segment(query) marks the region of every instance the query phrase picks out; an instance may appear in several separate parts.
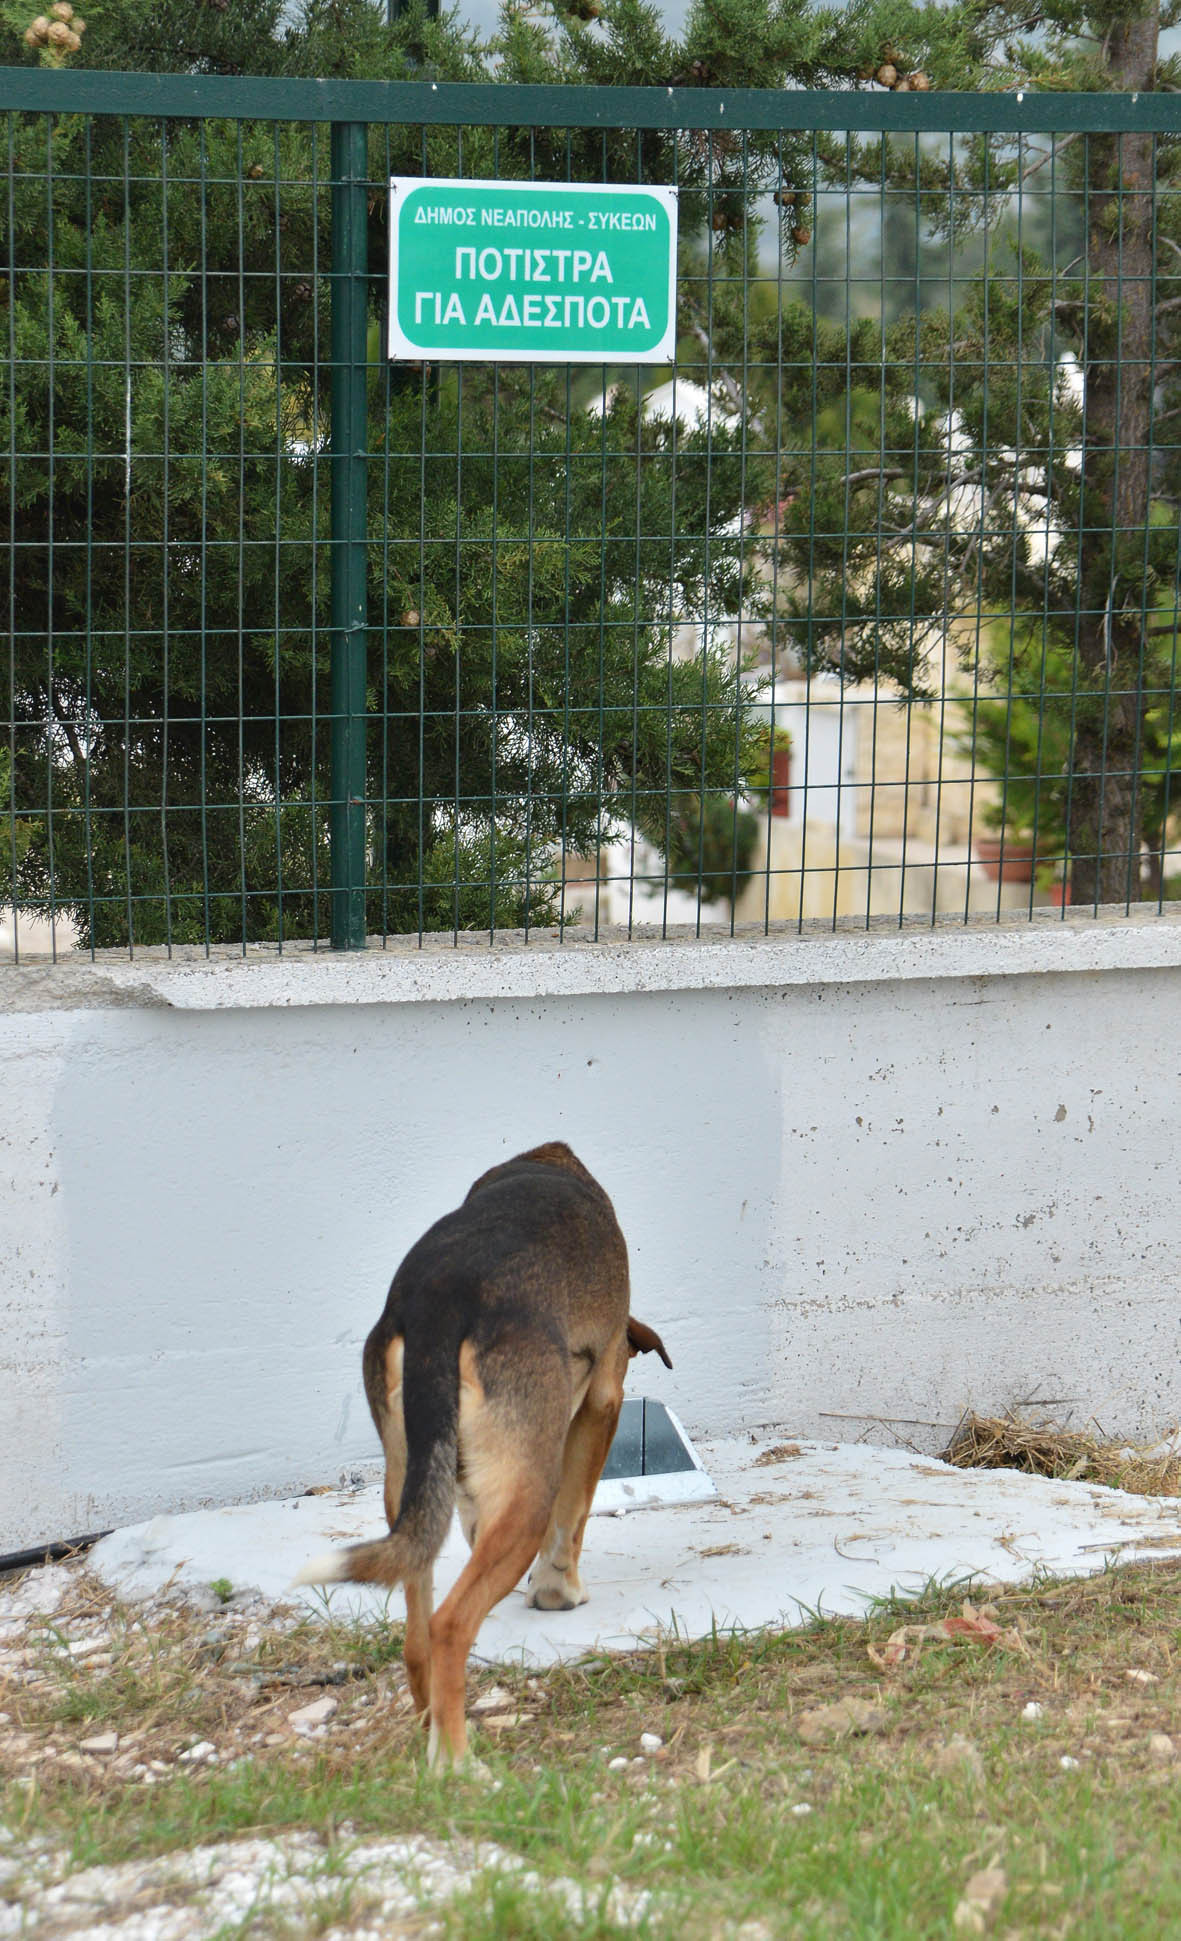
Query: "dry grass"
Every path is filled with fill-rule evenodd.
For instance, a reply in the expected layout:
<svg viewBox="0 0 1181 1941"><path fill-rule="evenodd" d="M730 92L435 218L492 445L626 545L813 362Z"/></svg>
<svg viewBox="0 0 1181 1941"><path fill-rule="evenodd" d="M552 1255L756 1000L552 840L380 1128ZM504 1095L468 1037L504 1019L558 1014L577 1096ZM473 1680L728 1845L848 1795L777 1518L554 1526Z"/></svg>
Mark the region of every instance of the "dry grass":
<svg viewBox="0 0 1181 1941"><path fill-rule="evenodd" d="M1181 1449L1175 1438L1137 1449L1102 1436L1042 1422L1026 1420L1011 1412L1001 1417L985 1417L969 1411L962 1419L939 1459L962 1468L1011 1469L1043 1477L1094 1483L1146 1496L1181 1496Z"/></svg>

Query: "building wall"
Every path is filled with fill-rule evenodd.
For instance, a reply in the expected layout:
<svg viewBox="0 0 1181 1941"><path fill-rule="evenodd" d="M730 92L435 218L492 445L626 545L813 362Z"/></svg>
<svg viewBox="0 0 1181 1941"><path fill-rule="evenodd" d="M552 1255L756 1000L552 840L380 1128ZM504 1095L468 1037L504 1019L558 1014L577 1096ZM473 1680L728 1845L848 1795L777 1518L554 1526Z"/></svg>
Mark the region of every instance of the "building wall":
<svg viewBox="0 0 1181 1941"><path fill-rule="evenodd" d="M52 966L0 970L0 1140L0 1552L168 1510L328 1484L376 1455L358 1374L361 1345L403 1251L490 1164L544 1138L565 1137L612 1192L632 1252L633 1310L665 1335L675 1370L637 1362L632 1385L669 1401L698 1434L780 1423L786 1433L889 1440L895 1432L932 1450L967 1405L991 1411L1037 1396L1119 1435L1151 1435L1181 1418L1181 1277L1175 1235L1181 924L1166 918L874 935L391 950L361 956Z"/></svg>

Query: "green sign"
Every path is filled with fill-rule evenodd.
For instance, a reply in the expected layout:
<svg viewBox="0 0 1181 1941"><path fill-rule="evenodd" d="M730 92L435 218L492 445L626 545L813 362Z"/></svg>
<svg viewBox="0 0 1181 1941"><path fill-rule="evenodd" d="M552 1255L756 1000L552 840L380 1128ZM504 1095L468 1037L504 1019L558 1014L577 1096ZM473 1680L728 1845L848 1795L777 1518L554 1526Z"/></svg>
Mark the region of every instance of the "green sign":
<svg viewBox="0 0 1181 1941"><path fill-rule="evenodd" d="M390 184L389 356L401 360L473 360L557 363L671 363L675 354L677 191L671 188L392 177Z"/></svg>

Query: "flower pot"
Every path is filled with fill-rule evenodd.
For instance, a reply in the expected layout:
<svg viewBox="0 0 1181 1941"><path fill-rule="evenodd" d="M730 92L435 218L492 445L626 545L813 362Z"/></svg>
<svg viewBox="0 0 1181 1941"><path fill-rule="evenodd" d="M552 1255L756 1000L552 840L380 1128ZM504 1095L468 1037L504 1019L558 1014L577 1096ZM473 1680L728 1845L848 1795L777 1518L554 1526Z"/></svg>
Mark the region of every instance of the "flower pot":
<svg viewBox="0 0 1181 1941"><path fill-rule="evenodd" d="M1005 882L1028 883L1033 880L1035 855L1031 844L997 838L978 838L974 846L977 859L989 879Z"/></svg>

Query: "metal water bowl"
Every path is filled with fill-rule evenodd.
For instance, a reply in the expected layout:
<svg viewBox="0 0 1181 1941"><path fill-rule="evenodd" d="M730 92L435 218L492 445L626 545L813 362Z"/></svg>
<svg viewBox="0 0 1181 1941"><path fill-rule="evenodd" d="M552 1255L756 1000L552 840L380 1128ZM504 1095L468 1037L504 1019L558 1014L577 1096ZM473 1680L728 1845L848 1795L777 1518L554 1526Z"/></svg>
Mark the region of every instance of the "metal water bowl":
<svg viewBox="0 0 1181 1941"><path fill-rule="evenodd" d="M717 1492L678 1417L663 1403L646 1397L625 1400L615 1435L594 1500L595 1513L617 1513L630 1508L651 1507L701 1501L714 1496Z"/></svg>

